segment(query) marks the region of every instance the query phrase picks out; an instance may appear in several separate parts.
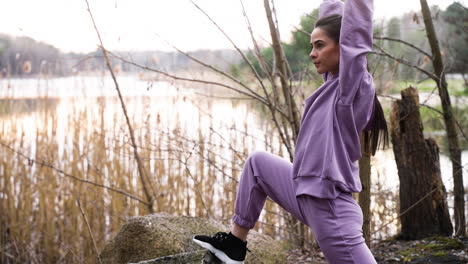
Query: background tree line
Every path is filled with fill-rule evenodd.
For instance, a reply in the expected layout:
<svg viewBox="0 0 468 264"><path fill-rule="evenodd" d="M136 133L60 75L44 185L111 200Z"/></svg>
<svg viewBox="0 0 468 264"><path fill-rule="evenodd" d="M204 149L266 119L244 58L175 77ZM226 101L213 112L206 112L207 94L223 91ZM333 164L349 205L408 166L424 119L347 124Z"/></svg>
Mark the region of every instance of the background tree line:
<svg viewBox="0 0 468 264"><path fill-rule="evenodd" d="M431 11L436 29L443 51L444 61L447 66L445 73L460 73L467 84L468 60L468 26L468 9L456 1L445 10L441 10L438 6L433 6ZM309 59L310 47L310 38L308 33L312 32L315 22L318 17L318 8L301 17L299 27L292 32L291 41L282 44L294 78L297 80L306 74L313 74L313 66ZM389 20L375 23L374 30L376 36L384 35L390 38L403 40L413 44L423 50L430 50L429 44L425 35L424 25L415 13L406 13L398 17L394 17ZM402 66L391 59L370 55L370 69L376 69L373 75L378 75L387 80L420 80L424 79L418 70ZM375 41L390 53L398 57L404 58L413 64L418 65L428 70L432 69L432 65L427 58L417 51L396 41L385 41L377 39ZM266 47L261 50L261 54L270 66L274 64L273 47ZM239 65L232 65L232 72L240 77L241 70L248 66L244 62ZM252 59L256 56L250 51L248 55L258 72L262 72L259 62Z"/></svg>
<svg viewBox="0 0 468 264"><path fill-rule="evenodd" d="M102 51L98 49L95 51L87 53L65 53L50 44L39 42L29 37L24 36L18 37L14 37L4 34L0 34L0 71L2 76L25 77L39 74L55 76L64 76L79 72L93 72L105 70L105 61L102 55ZM177 52L153 51L148 51L128 52L122 51L115 54L125 56L131 56L134 62L151 67L168 70L195 70L200 69L199 65L188 58L184 55ZM234 50L197 50L197 51L188 52L195 57L202 58L209 63L216 65L223 69L228 69L231 64L239 63L241 58ZM126 72L137 72L139 68L128 64L122 63L117 59L111 59L112 63L120 70Z"/></svg>
<svg viewBox="0 0 468 264"><path fill-rule="evenodd" d="M78 71L97 71L105 69L105 63L100 49L86 54L70 53L64 53L50 44L36 41L29 37L14 37L4 34L0 34L0 67L2 75L19 76L26 76L30 74L48 74L61 76L71 74ZM468 61L468 50L466 46L468 42L468 13L466 7L455 1L445 10L441 10L436 6L432 7L432 12L447 66L446 73L460 73L467 83ZM310 52L309 35L318 16L318 8L301 17L299 25L292 33L289 43L282 43L285 54L290 66L293 79L299 80L305 75L313 75L314 72L308 56ZM430 49L424 35L424 26L414 13L407 13L384 22L376 23L375 28L376 34L383 34L391 38L403 39L425 50ZM198 64L178 52L149 51L133 52L123 52L115 52L120 55L130 55L136 63L166 70L180 70L197 68ZM233 74L237 76L241 76L241 71L246 69L246 64L237 53L231 50L201 50L188 53L194 56L200 58L210 64L216 65L223 69L230 67ZM372 68L378 68L377 74L385 74L387 79L412 80L417 79L421 76L417 70L400 66L390 59L374 58L370 60ZM405 58L412 63L428 68L432 67L427 58L422 57L420 53L397 42L388 41L382 42L382 47L394 55ZM261 53L268 65L273 65L274 61L273 47L261 48ZM254 59L255 54L251 51L247 54L261 78L265 76L258 61ZM120 66L121 71L132 72L137 71L138 67L126 64L119 64L119 60L112 61Z"/></svg>

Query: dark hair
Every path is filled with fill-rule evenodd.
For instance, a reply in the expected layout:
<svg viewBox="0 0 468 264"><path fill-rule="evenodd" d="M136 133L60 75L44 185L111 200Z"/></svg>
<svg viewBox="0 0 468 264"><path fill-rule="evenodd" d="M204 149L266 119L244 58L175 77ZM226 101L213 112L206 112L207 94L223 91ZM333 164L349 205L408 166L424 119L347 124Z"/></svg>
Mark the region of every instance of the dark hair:
<svg viewBox="0 0 468 264"><path fill-rule="evenodd" d="M342 17L341 15L335 14L337 15L332 15L318 19L315 24L315 28L320 28L324 30L328 37L332 38L336 43L339 43L340 34Z"/></svg>
<svg viewBox="0 0 468 264"><path fill-rule="evenodd" d="M374 156L377 149L382 142L382 148L386 148L389 144L389 140L387 123L384 114L383 109L375 93L374 100L374 104L373 111L371 119L367 125L366 129L363 131L364 141L364 152L371 152Z"/></svg>
<svg viewBox="0 0 468 264"><path fill-rule="evenodd" d="M374 97L374 104L373 111L371 119L367 125L363 132L364 140L364 152L371 152L374 156L377 149L382 142L382 149L389 145L388 129L386 121L382 107L376 95ZM335 14L321 18L315 22L315 27L320 28L325 31L326 35L339 44L342 15Z"/></svg>

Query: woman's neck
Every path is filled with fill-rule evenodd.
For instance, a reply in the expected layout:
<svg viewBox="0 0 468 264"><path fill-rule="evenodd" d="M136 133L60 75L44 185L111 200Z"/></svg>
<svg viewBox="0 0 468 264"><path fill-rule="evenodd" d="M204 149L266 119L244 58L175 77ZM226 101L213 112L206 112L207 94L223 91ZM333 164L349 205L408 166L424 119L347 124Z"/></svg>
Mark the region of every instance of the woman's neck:
<svg viewBox="0 0 468 264"><path fill-rule="evenodd" d="M334 77L338 76L339 71L338 73L338 71L334 72L329 72L330 78L334 78Z"/></svg>

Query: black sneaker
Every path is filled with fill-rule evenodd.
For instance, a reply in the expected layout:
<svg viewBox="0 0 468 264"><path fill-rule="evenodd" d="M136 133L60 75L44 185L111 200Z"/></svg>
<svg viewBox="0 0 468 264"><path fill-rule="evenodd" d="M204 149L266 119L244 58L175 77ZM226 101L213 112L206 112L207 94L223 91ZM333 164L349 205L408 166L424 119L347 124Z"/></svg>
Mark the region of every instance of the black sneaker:
<svg viewBox="0 0 468 264"><path fill-rule="evenodd" d="M229 264L240 264L244 263L245 258L247 249L247 243L236 237L230 233L218 232L213 237L201 235L197 235L193 237L193 241L211 252L222 261Z"/></svg>

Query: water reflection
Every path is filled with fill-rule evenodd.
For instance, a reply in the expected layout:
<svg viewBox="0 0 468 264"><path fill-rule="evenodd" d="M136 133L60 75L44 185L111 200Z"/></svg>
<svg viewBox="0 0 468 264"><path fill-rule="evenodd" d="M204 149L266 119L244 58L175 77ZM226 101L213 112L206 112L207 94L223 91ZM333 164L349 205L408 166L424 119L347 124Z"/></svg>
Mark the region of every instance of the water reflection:
<svg viewBox="0 0 468 264"><path fill-rule="evenodd" d="M60 78L44 78L36 79L32 78L26 79L0 79L0 98L19 98L56 97L60 98L79 97L99 97L116 96L116 91L113 81L108 75L103 73L101 76L83 76L79 75ZM117 77L121 90L123 96L154 96L158 97L171 96L179 96L193 93L192 89L179 89L169 82L161 81L156 82L143 80L134 75L119 75Z"/></svg>
<svg viewBox="0 0 468 264"><path fill-rule="evenodd" d="M55 108L59 102L59 98L0 98L0 116L15 115L26 114L41 111L45 109L51 108Z"/></svg>

